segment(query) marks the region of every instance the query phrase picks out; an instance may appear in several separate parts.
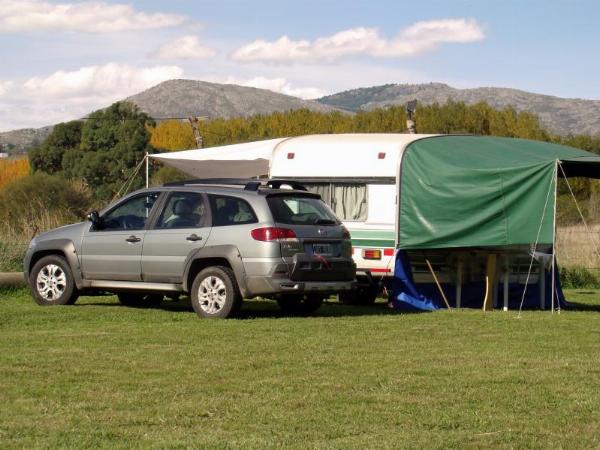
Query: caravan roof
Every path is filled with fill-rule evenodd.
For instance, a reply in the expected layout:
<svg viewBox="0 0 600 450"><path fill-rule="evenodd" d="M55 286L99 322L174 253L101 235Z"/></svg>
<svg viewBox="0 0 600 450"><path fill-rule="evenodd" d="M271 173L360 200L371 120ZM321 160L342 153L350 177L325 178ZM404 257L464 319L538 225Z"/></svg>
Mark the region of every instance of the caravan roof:
<svg viewBox="0 0 600 450"><path fill-rule="evenodd" d="M398 165L404 148L413 141L434 135L416 134L324 134L272 139L239 144L151 155L151 157L198 178L219 177L239 177L243 178L270 175L281 177L359 177L396 178L398 171Z"/></svg>
<svg viewBox="0 0 600 450"><path fill-rule="evenodd" d="M398 174L398 168L403 151L410 143L433 135L417 134L328 134L326 135L310 135L286 139L277 145L274 150L271 162L270 175L276 177L289 177L296 178L303 177L320 178L353 177L376 178L396 178Z"/></svg>

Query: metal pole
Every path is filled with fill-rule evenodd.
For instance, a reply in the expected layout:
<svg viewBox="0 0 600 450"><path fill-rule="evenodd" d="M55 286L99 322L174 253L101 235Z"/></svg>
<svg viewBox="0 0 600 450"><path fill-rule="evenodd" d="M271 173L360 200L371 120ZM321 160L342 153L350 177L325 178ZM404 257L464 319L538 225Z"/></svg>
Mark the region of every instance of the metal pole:
<svg viewBox="0 0 600 450"><path fill-rule="evenodd" d="M508 312L509 300L508 292L509 288L509 281L510 271L509 256L507 252L504 257L504 267L503 290L503 310Z"/></svg>
<svg viewBox="0 0 600 450"><path fill-rule="evenodd" d="M456 291L455 295L456 299L456 308L461 308L461 304L463 276L463 261L462 256L459 256L457 265L456 284Z"/></svg>
<svg viewBox="0 0 600 450"><path fill-rule="evenodd" d="M146 168L146 175L145 173L146 181L146 188L150 187L149 186L149 155L147 151L145 156Z"/></svg>
<svg viewBox="0 0 600 450"><path fill-rule="evenodd" d="M556 227L557 205L558 175L558 166L560 162L557 158L556 162L555 169L554 183L555 181L554 202L553 227L553 235L552 258L552 265L551 288L552 289L551 296L551 302L552 314L554 314L555 304L555 271L556 249Z"/></svg>

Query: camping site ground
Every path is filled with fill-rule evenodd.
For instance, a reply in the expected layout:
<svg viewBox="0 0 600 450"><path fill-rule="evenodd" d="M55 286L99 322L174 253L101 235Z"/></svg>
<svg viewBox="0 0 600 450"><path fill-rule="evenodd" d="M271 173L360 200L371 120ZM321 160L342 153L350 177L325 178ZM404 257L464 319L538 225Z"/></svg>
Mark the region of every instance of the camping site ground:
<svg viewBox="0 0 600 450"><path fill-rule="evenodd" d="M283 317L272 302L256 301L246 303L240 320L199 320L186 301L168 302L158 309L135 309L118 306L115 297L84 297L74 306L43 308L34 304L26 290L0 291L0 440L3 448L61 447L94 448L154 447L247 448L451 448L480 447L585 448L600 447L600 292L591 290L566 291L578 309L555 314L527 310L518 320L516 312L462 310L403 315L388 310L382 302L371 308L346 307L330 300L314 317Z"/></svg>

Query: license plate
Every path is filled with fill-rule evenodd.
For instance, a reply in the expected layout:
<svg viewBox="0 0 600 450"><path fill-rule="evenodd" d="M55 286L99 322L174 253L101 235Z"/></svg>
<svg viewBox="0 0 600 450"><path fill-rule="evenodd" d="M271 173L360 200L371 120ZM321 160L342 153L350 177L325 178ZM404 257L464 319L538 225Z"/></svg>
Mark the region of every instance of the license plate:
<svg viewBox="0 0 600 450"><path fill-rule="evenodd" d="M331 255L332 253L332 246L329 244L313 244L313 252L314 254L327 255Z"/></svg>

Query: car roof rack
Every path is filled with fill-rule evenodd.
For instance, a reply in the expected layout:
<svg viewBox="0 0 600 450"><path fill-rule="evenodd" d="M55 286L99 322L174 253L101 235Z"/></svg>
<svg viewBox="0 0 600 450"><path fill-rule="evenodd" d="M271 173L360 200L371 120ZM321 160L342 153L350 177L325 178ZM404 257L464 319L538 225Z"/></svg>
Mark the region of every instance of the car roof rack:
<svg viewBox="0 0 600 450"><path fill-rule="evenodd" d="M288 186L294 190L307 191L306 187L297 181L280 179L275 179L265 180L267 179L252 180L236 178L212 178L208 179L196 179L173 182L163 184L163 186L170 187L178 186L201 185L219 185L244 186L244 190L253 191L257 191L262 187L275 189L279 189L283 186Z"/></svg>
<svg viewBox="0 0 600 450"><path fill-rule="evenodd" d="M210 178L206 179L193 179L173 182L165 183L164 182L163 186L175 186L198 185L208 185L212 184L219 185L224 185L245 186L249 181L248 179L236 178Z"/></svg>

